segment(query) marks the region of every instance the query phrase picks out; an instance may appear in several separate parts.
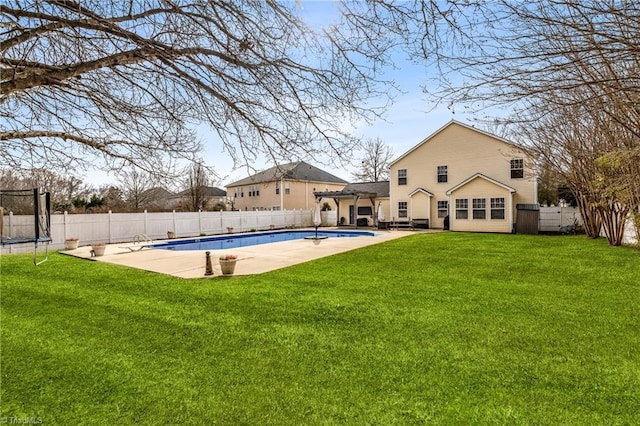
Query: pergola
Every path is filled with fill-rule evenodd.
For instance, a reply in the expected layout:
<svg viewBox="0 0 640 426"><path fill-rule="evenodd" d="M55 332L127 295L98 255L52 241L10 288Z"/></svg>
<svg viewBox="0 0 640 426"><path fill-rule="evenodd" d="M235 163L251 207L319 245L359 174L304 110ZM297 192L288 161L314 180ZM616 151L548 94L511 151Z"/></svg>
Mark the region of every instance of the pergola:
<svg viewBox="0 0 640 426"><path fill-rule="evenodd" d="M375 213L375 200L379 194L373 192L355 191L326 191L322 192L313 192L317 202L319 202L324 198L332 198L337 206L337 221L336 226L340 226L340 200L347 199L353 200L354 206L357 206L358 200L362 198L367 198L371 201L374 220L374 226L377 226L377 216ZM354 224L357 229L357 219Z"/></svg>

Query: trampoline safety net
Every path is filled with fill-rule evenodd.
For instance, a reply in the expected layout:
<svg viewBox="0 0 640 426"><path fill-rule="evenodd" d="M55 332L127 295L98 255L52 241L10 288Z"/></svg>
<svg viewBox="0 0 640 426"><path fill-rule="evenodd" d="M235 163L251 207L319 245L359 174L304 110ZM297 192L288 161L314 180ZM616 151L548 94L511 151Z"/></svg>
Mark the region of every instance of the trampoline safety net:
<svg viewBox="0 0 640 426"><path fill-rule="evenodd" d="M34 243L37 247L38 243L51 242L50 211L50 193L40 192L38 188L22 190L6 190L0 189L0 238L2 246L14 244ZM10 212L17 216L12 224L7 222L7 216Z"/></svg>

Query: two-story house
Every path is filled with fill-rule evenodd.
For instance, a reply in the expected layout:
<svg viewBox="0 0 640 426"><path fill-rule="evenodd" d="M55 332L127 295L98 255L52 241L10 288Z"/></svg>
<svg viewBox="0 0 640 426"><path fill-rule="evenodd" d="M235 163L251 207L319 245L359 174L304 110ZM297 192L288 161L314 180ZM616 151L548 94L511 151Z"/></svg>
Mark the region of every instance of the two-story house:
<svg viewBox="0 0 640 426"><path fill-rule="evenodd" d="M390 166L390 219L396 221L427 220L431 228L448 228L455 231L496 232L510 233L514 230L517 204L537 204L537 191L533 160L524 150L506 140L457 121L451 121L392 162Z"/></svg>
<svg viewBox="0 0 640 426"><path fill-rule="evenodd" d="M238 210L289 210L300 209L309 210L314 207L314 191L338 191L344 188L347 182L340 178L307 163L301 161L273 167L227 185L227 196L233 200L233 207Z"/></svg>

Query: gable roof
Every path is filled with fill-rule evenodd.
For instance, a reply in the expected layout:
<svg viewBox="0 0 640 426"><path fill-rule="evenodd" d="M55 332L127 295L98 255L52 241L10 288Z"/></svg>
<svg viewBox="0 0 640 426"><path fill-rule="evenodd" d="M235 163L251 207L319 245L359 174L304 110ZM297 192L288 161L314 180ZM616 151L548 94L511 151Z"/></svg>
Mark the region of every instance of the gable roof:
<svg viewBox="0 0 640 426"><path fill-rule="evenodd" d="M347 184L348 182L338 177L305 162L300 161L298 162L275 166L250 176L227 185L227 187L276 181L283 179L292 180Z"/></svg>
<svg viewBox="0 0 640 426"><path fill-rule="evenodd" d="M426 189L419 187L418 187L408 194L410 198L411 197L414 197L412 196L418 193L423 193L430 197L432 197L435 195L429 191L426 190Z"/></svg>
<svg viewBox="0 0 640 426"><path fill-rule="evenodd" d="M174 193L162 187L154 187L140 193L142 196L148 198L160 199L163 198L168 198L174 195Z"/></svg>
<svg viewBox="0 0 640 426"><path fill-rule="evenodd" d="M381 181L377 182L370 182L354 183L350 183L341 191L348 193L356 192L369 193L376 193L378 197L389 197L390 190L390 186L389 181Z"/></svg>
<svg viewBox="0 0 640 426"><path fill-rule="evenodd" d="M511 193L515 193L516 189L513 188L481 173L477 173L464 180L450 189L446 191L446 195L451 195L453 192L469 183L470 182L478 178L483 179L491 183L501 187L511 192Z"/></svg>
<svg viewBox="0 0 640 426"><path fill-rule="evenodd" d="M411 148L399 157L392 161L389 166L393 165L435 137L440 133L450 126L455 125L465 128L492 138L499 141L509 145L520 150L524 150L524 149L505 139L482 130L477 129L474 127L464 123L455 120L451 120L446 124L423 140Z"/></svg>
<svg viewBox="0 0 640 426"><path fill-rule="evenodd" d="M214 197L217 196L226 196L227 194L228 193L224 190L216 187L207 187L209 186L205 187L204 196ZM190 194L191 189L187 189L185 190L180 192L168 198L180 198L191 195Z"/></svg>

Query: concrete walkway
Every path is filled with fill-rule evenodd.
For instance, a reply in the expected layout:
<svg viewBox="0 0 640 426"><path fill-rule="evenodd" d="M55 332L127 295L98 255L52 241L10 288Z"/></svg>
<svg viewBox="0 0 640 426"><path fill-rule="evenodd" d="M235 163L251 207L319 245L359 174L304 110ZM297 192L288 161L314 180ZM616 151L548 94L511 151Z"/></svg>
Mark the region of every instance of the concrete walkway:
<svg viewBox="0 0 640 426"><path fill-rule="evenodd" d="M416 233L415 231L394 231L374 231L375 237L365 236L342 238L328 238L317 242L312 240L296 240L244 247L227 250L210 250L214 277L222 276L217 258L222 254L236 254L238 258L234 275L247 275L263 273L339 253L399 238ZM206 259L205 251L177 251L145 248L138 251L132 251L126 248L130 243L107 244L104 256L91 257L91 246L61 252L61 253L91 260L116 264L184 278L204 278ZM440 232L437 230L416 231L419 232Z"/></svg>

